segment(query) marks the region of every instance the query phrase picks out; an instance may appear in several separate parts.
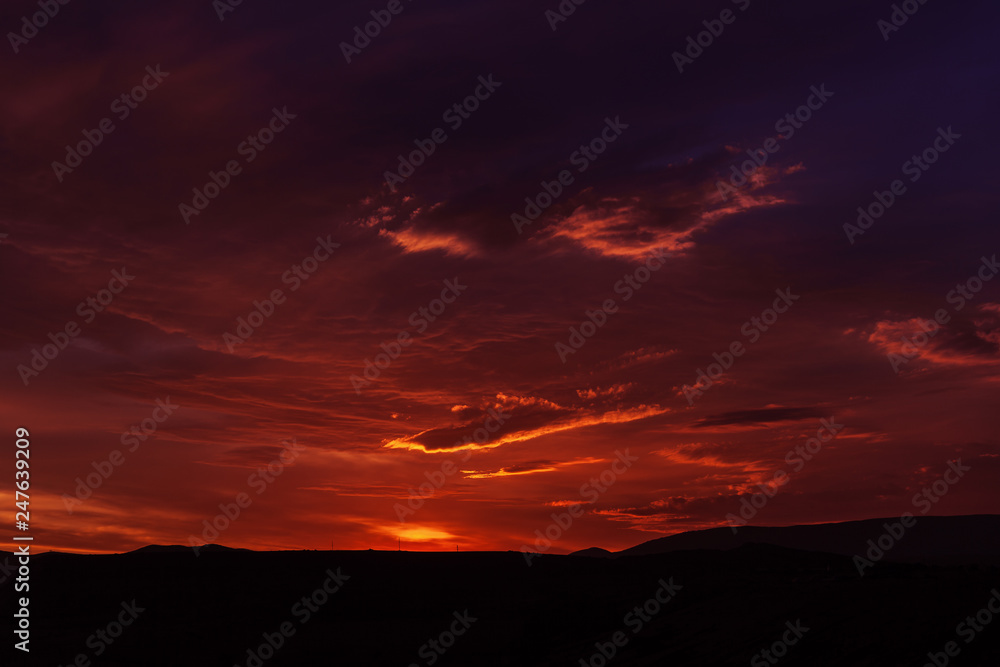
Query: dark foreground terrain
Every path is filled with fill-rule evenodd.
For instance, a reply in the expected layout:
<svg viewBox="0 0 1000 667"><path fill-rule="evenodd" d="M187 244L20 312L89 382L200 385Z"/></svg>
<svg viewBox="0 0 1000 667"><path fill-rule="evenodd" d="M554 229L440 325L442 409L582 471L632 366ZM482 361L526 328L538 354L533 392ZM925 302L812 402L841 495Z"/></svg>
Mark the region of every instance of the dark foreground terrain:
<svg viewBox="0 0 1000 667"><path fill-rule="evenodd" d="M2 583L4 642L1 664L130 666L391 665L567 665L932 665L928 653L938 654L938 665L1000 665L1000 616L987 608L1000 584L1000 567L989 564L934 564L880 562L860 576L849 556L746 543L733 549L678 551L599 558L539 555L529 566L521 553L295 552L254 552L216 548L195 556L190 549L165 547L118 555L91 556L44 554L31 561L31 658L12 650L13 577ZM952 641L954 658L943 652ZM271 651L265 635L280 647ZM117 621L129 622L118 634Z"/></svg>

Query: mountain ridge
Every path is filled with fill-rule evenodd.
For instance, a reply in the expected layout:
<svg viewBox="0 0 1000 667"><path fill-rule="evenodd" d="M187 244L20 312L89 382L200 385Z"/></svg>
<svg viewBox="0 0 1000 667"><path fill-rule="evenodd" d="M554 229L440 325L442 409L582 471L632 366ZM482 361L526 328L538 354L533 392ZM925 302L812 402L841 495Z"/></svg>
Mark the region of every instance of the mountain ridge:
<svg viewBox="0 0 1000 667"><path fill-rule="evenodd" d="M610 558L667 553L691 550L729 550L748 544L764 544L793 549L869 558L880 553L879 558L899 562L924 562L938 564L954 564L971 563L1000 564L1000 515L978 514L970 515L915 517L913 525L906 528L898 517L776 527L757 526L723 527L684 532L651 540L604 556ZM569 554L579 556L592 555L597 546Z"/></svg>

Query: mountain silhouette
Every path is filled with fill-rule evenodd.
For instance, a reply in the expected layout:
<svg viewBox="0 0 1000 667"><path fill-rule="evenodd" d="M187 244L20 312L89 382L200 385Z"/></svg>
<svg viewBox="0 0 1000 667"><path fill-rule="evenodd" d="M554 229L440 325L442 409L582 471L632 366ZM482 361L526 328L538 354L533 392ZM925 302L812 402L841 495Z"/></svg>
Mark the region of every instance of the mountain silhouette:
<svg viewBox="0 0 1000 667"><path fill-rule="evenodd" d="M808 551L824 552L848 556L862 555L869 549L868 540L876 541L900 521L899 517L891 518L783 527L742 526L735 531L728 527L686 532L649 541L613 554L613 556L630 555L644 555L694 549L731 549L745 544L760 543ZM893 546L886 551L884 558L890 561L944 564L979 563L1000 565L1000 515L969 515L965 516L935 516L917 517L914 527L906 528L899 540L893 539Z"/></svg>
<svg viewBox="0 0 1000 667"><path fill-rule="evenodd" d="M148 545L127 553L194 553L196 547L179 545ZM208 544L197 547L197 550L203 552L215 552L250 551L247 549L233 548L215 544Z"/></svg>
<svg viewBox="0 0 1000 667"><path fill-rule="evenodd" d="M774 528L696 531L650 541L616 553L593 547L571 556L544 554L527 559L521 552L255 551L217 546L194 551L191 547L154 545L127 553L106 555L44 554L31 560L31 662L25 662L6 641L0 649L0 664L128 666L259 667L328 665L474 667L606 665L610 667L773 664L760 657L787 637L797 641L785 648L779 666L923 665L952 641L960 648L954 665L1000 665L999 628L988 626L968 644L957 632L958 624L1000 597L1000 567L990 561L995 557L997 516L924 517L862 576L852 555L883 530L882 520ZM0 582L0 600L15 600L14 575ZM112 625L130 609L138 614L124 630ZM14 618L5 612L0 627L11 638ZM919 562L899 562L899 553L918 558ZM94 639L106 630L113 643Z"/></svg>

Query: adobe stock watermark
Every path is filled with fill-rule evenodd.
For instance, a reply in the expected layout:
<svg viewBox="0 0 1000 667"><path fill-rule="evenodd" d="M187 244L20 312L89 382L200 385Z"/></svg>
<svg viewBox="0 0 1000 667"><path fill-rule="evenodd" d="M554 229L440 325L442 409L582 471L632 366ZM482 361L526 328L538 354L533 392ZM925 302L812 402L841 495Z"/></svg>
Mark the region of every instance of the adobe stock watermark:
<svg viewBox="0 0 1000 667"><path fill-rule="evenodd" d="M430 666L435 664L456 642L458 638L465 634L478 619L471 616L467 608L463 613L453 612L454 619L446 630L442 631L438 636L423 644L418 650L418 657L423 659L423 663L417 662L410 663L409 667L420 667L422 663Z"/></svg>
<svg viewBox="0 0 1000 667"><path fill-rule="evenodd" d="M779 489L791 480L790 474L779 468L772 475L772 479L757 485L761 492L741 496L739 516L729 513L725 516L734 534L736 534L739 527L744 526L758 514L777 493ZM844 425L836 422L834 417L820 420L821 425L815 436L789 450L783 459L797 474L820 452L825 444L835 439L840 432L844 429Z"/></svg>
<svg viewBox="0 0 1000 667"><path fill-rule="evenodd" d="M105 117L97 124L97 128L92 130L85 129L81 131L83 139L74 146L67 145L64 162L53 161L51 165L58 182L62 182L65 175L73 172L74 169L82 165L84 158L92 154L105 138L117 128L111 118ZM126 120L134 109L138 109L138 104L144 101L150 92L156 89L170 73L161 71L159 63L155 68L147 66L145 70L147 74L138 85L116 98L110 105L110 111L116 115L120 121Z"/></svg>
<svg viewBox="0 0 1000 667"><path fill-rule="evenodd" d="M386 170L383 175L391 192L395 193L398 186L403 184L436 150L439 145L444 143L449 137L443 128L439 127L433 130L427 139L417 139L412 142L417 147L406 156L399 154L396 170ZM479 76L477 85L471 94L446 109L442 115L442 120L449 125L452 131L457 131L470 116L479 108L481 103L489 99L503 83L494 81L492 72L488 77Z"/></svg>
<svg viewBox="0 0 1000 667"><path fill-rule="evenodd" d="M361 395L361 389L370 386L402 353L404 349L413 343L414 338L407 328L399 332L393 341L380 343L380 348L384 351L375 355L373 362L367 358L364 361L364 369L361 376L354 374L349 378L356 394ZM421 307L409 315L408 322L416 331L416 335L423 334L445 311L469 286L460 284L456 276L454 280L443 280L444 286L440 294L440 298L434 299L425 307Z"/></svg>
<svg viewBox="0 0 1000 667"><path fill-rule="evenodd" d="M786 629L780 639L776 640L768 649L762 650L753 656L750 661L752 667L766 667L777 664L779 660L788 654L790 648L796 645L810 629L802 625L802 620L798 619L794 624L790 621L786 621L785 625Z"/></svg>
<svg viewBox="0 0 1000 667"><path fill-rule="evenodd" d="M695 399L700 398L734 365L735 360L746 352L746 347L741 341L737 340L731 343L725 352L712 354L716 362L707 366L707 372L699 368L696 372L697 379L693 386L685 384L681 389L688 402L689 406L694 404ZM778 316L787 312L801 296L790 293L790 288L776 290L777 297L773 302L772 307L764 309L759 317L755 316L743 324L740 330L742 334L748 338L750 344L756 343L765 332L778 321Z"/></svg>
<svg viewBox="0 0 1000 667"><path fill-rule="evenodd" d="M583 505L588 504L592 505L615 484L619 477L629 470L639 458L630 454L628 448L623 451L614 451L616 458L610 467L601 472L598 477L590 479L581 486L579 491L582 501L570 504L565 512L551 514L552 521L543 531L536 528L534 532L537 537L534 543L534 551L527 545L522 545L521 551L528 566L532 566L532 560L551 548L584 512Z"/></svg>
<svg viewBox="0 0 1000 667"><path fill-rule="evenodd" d="M222 339L228 351L232 353L238 345L244 343L276 312L277 306L283 305L288 298L281 289L274 289L263 301L253 300L254 308L245 317L241 316L236 319L235 333L224 332ZM290 285L289 292L296 292L304 282L317 272L321 264L329 259L340 244L332 242L330 234L326 238L316 237L317 244L310 255L306 256L299 264L295 264L282 274L282 283Z"/></svg>
<svg viewBox="0 0 1000 667"><path fill-rule="evenodd" d="M99 462L93 461L91 465L94 470L84 478L77 477L74 495L62 494L61 498L68 513L72 515L75 507L92 497L94 492L100 488L126 460L125 454L120 450L116 449L110 452L107 459ZM128 446L128 453L133 453L159 429L160 424L164 423L180 406L171 402L169 395L165 400L155 399L156 406L152 411L150 416L121 434L120 441L123 446Z"/></svg>
<svg viewBox="0 0 1000 667"><path fill-rule="evenodd" d="M24 385L29 386L30 381L46 369L82 330L81 325L75 320L68 320L61 330L47 334L51 343L43 344L40 349L32 347L30 365L19 364L16 369ZM76 309L76 313L83 318L85 324L91 324L96 318L97 314L103 312L112 302L117 295L122 293L135 276L129 274L125 266L120 271L113 270L107 288L99 290L95 295L80 302Z"/></svg>
<svg viewBox="0 0 1000 667"><path fill-rule="evenodd" d="M402 13L405 7L400 0L390 0L384 9L371 10L369 13L373 20L365 23L363 29L361 25L355 25L352 43L341 41L339 47L348 64L352 63L352 58L361 54L363 50L371 44L371 40L379 36L384 28L389 26L394 17Z"/></svg>
<svg viewBox="0 0 1000 667"><path fill-rule="evenodd" d="M102 656L124 633L139 617L146 609L138 606L134 598L130 603L124 601L120 603L121 610L115 619L102 628L97 629L93 634L89 635L85 643L86 647L92 650L94 658ZM90 665L90 654L82 651L66 667L77 667Z"/></svg>
<svg viewBox="0 0 1000 667"><path fill-rule="evenodd" d="M673 60L678 69L679 73L683 74L684 67L692 64L703 54L705 50L712 46L717 38L721 37L727 25L733 25L738 15L728 8L721 11L718 19L709 19L702 22L705 29L693 36L688 36L686 41L687 45L684 52L674 51L672 55ZM752 0L731 0L733 4L738 5L741 12L749 8Z"/></svg>
<svg viewBox="0 0 1000 667"><path fill-rule="evenodd" d="M625 614L622 623L630 631L632 636L638 635L649 622L662 611L663 607L674 599L683 586L673 582L673 576L667 580L661 579L657 582L660 586L651 597ZM631 635L620 629L611 635L608 642L595 642L595 652L586 658L579 658L579 667L605 667L628 643Z"/></svg>
<svg viewBox="0 0 1000 667"><path fill-rule="evenodd" d="M351 577L343 573L339 566L335 572L331 569L325 570L326 578L321 585L295 603L290 610L290 614L298 623L299 627L303 626L311 620L314 614L320 611ZM282 622L273 632L264 632L261 636L263 640L259 645L246 649L246 658L242 664L246 667L261 667L277 653L299 630L294 623L290 620Z"/></svg>
<svg viewBox="0 0 1000 667"><path fill-rule="evenodd" d="M917 517L911 512L903 512L898 522L883 524L884 532L876 539L867 540L868 550L864 553L867 558L856 554L852 559L861 577L865 576L865 570L884 558L887 553L905 536L906 530L916 525ZM962 464L961 459L948 462L948 468L939 479L912 497L912 505L920 511L920 515L925 515L948 493L952 486L958 483L971 468Z"/></svg>
<svg viewBox="0 0 1000 667"><path fill-rule="evenodd" d="M233 178L242 173L243 166L238 159L230 159L219 172L208 171L209 180L201 188L193 187L193 197L190 204L182 202L177 208L185 224L190 224L191 217L200 215L209 205L215 199L231 184ZM237 155L243 157L246 164L253 162L274 140L276 136L285 130L297 115L288 112L287 107L280 109L272 108L273 115L266 125L247 137L236 148Z"/></svg>
<svg viewBox="0 0 1000 667"><path fill-rule="evenodd" d="M569 327L570 334L565 344L561 341L555 343L555 350L562 363L566 363L568 356L576 353L607 323L609 316L619 312L619 306L613 297L603 301L600 307L594 310L585 310L585 318L578 327L574 325ZM616 282L613 287L614 293L622 295L622 303L629 301L651 278L652 274L663 266L669 253L662 249L655 249L645 263Z"/></svg>
<svg viewBox="0 0 1000 667"><path fill-rule="evenodd" d="M738 165L734 163L730 168L731 173L728 183L721 180L717 181L717 187L722 201L728 201L729 196L750 182L754 174L767 163L771 155L778 152L782 147L778 140L787 141L793 137L796 131L803 128L805 123L812 119L814 112L820 110L834 93L827 90L825 84L821 84L819 88L812 86L806 101L792 112L786 114L775 122L774 129L779 133L777 137L766 139L761 148L749 149L745 153L751 158Z"/></svg>
<svg viewBox="0 0 1000 667"><path fill-rule="evenodd" d="M876 189L873 193L875 200L866 206L858 206L858 217L855 224L845 223L843 228L849 242L853 245L857 237L862 235L895 204L899 197L907 193L907 187L902 179L897 179L891 182L887 191L880 191ZM908 176L911 183L917 182L939 159L941 155L949 150L961 136L953 131L951 125L946 129L938 127L938 135L927 148L922 151L920 155L915 154L901 166L903 176Z"/></svg>
<svg viewBox="0 0 1000 667"><path fill-rule="evenodd" d="M30 605L31 565L31 544L26 545L18 545L15 554L18 563L14 572L18 575L14 581L13 590L22 593L23 597L15 598L16 602L12 605L16 610L12 615L14 628L13 633L18 641L14 642L14 648L29 654L32 628ZM23 510L26 520L30 518L28 514L28 500L23 502ZM18 474L28 475L28 470L22 470ZM20 484L27 485L27 480ZM28 524L21 523L26 528Z"/></svg>
<svg viewBox="0 0 1000 667"><path fill-rule="evenodd" d="M991 596L982 608L973 615L969 615L956 626L955 633L964 640L967 646L993 622L995 616L1000 615L1000 590L994 588L990 591ZM947 641L941 652L927 652L928 660L923 667L945 667L952 662L951 658L957 657L961 652L961 646L955 641Z"/></svg>
<svg viewBox="0 0 1000 667"><path fill-rule="evenodd" d="M555 179L549 182L543 180L540 184L542 189L533 197L529 196L524 199L526 205L522 213L512 213L510 218L518 234L522 234L524 227L531 224L563 194L564 188L573 184L576 177L568 170L562 170ZM610 117L605 117L605 124L598 135L585 144L581 144L569 157L569 163L577 167L577 173L583 173L605 152L609 145L617 140L630 125L620 122L620 116L616 116L613 121Z"/></svg>
<svg viewBox="0 0 1000 667"><path fill-rule="evenodd" d="M190 535L188 541L196 556L200 556L200 551L206 544L214 541L240 517L243 511L253 504L255 497L244 491L237 494L231 503L220 503L218 514L210 520L203 520L204 527L200 536ZM259 496L265 492L283 472L286 466L292 464L306 448L298 444L294 436L291 441L282 441L282 450L278 456L265 466L261 466L248 476L246 484Z"/></svg>
<svg viewBox="0 0 1000 667"><path fill-rule="evenodd" d="M29 16L22 16L20 30L16 32L8 32L7 36L14 53L18 54L21 48L38 35L40 30L48 25L49 21L58 15L62 6L69 4L70 0L40 0L36 3L41 10Z"/></svg>
<svg viewBox="0 0 1000 667"><path fill-rule="evenodd" d="M920 356L920 352L940 330L941 326L951 321L951 315L946 308L940 308L935 312L933 320L918 319L920 330L911 334L909 338L905 336L901 337L900 351L888 353L887 358L895 373L899 374L904 364ZM968 302L972 301L985 285L1000 272L1000 267L994 254L991 258L981 257L981 265L976 273L954 287L945 297L947 303L952 305L955 312L961 311Z"/></svg>
<svg viewBox="0 0 1000 667"><path fill-rule="evenodd" d="M243 0L213 0L212 7L215 10L220 22L224 22L226 15L235 11L243 2Z"/></svg>
<svg viewBox="0 0 1000 667"><path fill-rule="evenodd" d="M17 564L12 559L9 553L4 559L3 563L0 566L0 585L3 585L11 576L17 572Z"/></svg>
<svg viewBox="0 0 1000 667"><path fill-rule="evenodd" d="M400 503L395 503L393 509L398 519L401 523L421 509L427 500L433 497L459 469L453 460L447 458L436 471L425 472L426 482L421 483L417 489L408 488L409 496L405 506ZM454 449L468 446L473 441L480 445L485 444L493 433L497 432L500 428L512 415L502 409L498 410L492 407L487 410L487 416L484 420L483 426L476 429L471 436L465 436L453 444ZM472 456L473 450L467 449L460 462L465 462Z"/></svg>
<svg viewBox="0 0 1000 667"><path fill-rule="evenodd" d="M901 3L891 5L892 11L889 16L889 20L883 19L879 19L876 24L882 35L885 42L888 42L890 37L893 33L898 32L908 21L913 16L918 12L922 5L926 4L927 0L905 0Z"/></svg>
<svg viewBox="0 0 1000 667"><path fill-rule="evenodd" d="M550 9L544 12L544 17L547 21L552 31L556 31L559 24L566 21L576 10L580 6L584 4L587 0L561 0L554 11Z"/></svg>

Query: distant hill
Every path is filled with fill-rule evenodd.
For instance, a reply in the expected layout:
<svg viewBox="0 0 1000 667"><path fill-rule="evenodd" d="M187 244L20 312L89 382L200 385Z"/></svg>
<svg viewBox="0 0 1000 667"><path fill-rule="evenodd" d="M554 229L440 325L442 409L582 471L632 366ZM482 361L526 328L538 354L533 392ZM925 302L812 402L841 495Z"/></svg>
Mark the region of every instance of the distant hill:
<svg viewBox="0 0 1000 667"><path fill-rule="evenodd" d="M736 534L728 527L686 532L649 541L613 554L614 557L659 554L687 550L727 550L750 544L766 544L805 551L822 552L847 556L864 555L869 548L868 540L877 541L886 531L885 524L897 524L899 517L838 523L777 527L746 526L738 528ZM883 559L898 562L922 562L932 564L983 564L1000 565L1000 515L970 515L966 516L934 516L918 517L914 526L906 530L886 553Z"/></svg>
<svg viewBox="0 0 1000 667"><path fill-rule="evenodd" d="M571 556L577 556L599 558L610 558L614 557L614 553L602 548L596 547L592 547L590 548L581 550L568 554Z"/></svg>
<svg viewBox="0 0 1000 667"><path fill-rule="evenodd" d="M178 553L193 552L194 547L181 545L149 545L126 553ZM215 544L207 544L197 548L201 552L246 552L251 550L240 548L232 548Z"/></svg>

